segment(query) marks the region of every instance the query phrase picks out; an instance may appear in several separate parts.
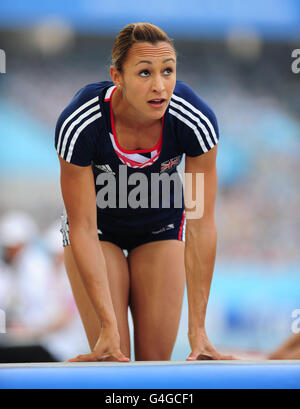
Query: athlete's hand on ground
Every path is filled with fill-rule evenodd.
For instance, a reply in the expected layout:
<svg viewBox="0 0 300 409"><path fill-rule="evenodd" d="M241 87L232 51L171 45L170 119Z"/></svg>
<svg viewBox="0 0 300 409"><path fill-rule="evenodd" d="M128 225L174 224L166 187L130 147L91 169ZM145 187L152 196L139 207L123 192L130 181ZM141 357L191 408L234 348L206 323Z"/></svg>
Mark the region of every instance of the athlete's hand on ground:
<svg viewBox="0 0 300 409"><path fill-rule="evenodd" d="M130 359L123 354L120 349L120 338L118 330L106 327L102 327L98 340L92 352L88 354L80 355L75 358L70 359L66 362L96 362L103 361L126 362L130 362Z"/></svg>
<svg viewBox="0 0 300 409"><path fill-rule="evenodd" d="M239 359L231 355L227 355L219 353L210 342L206 334L205 329L202 329L192 333L194 334L189 333L188 338L189 338L190 346L192 351L189 355L186 361L207 360L234 360Z"/></svg>

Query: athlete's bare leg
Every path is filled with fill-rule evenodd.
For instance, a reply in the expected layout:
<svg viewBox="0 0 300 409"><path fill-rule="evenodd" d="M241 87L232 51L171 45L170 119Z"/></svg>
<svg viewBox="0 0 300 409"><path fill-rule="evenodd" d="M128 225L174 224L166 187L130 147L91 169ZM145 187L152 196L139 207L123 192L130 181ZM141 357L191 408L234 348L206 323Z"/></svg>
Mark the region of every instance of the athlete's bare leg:
<svg viewBox="0 0 300 409"><path fill-rule="evenodd" d="M171 356L176 340L181 314L185 283L184 250L184 243L176 240L164 240L145 244L133 249L128 256L131 281L131 294L130 305L134 327L135 361L143 361L170 360Z"/></svg>
<svg viewBox="0 0 300 409"><path fill-rule="evenodd" d="M120 348L124 355L130 358L130 339L128 321L129 285L129 273L127 260L122 250L117 246L109 242L102 241L100 245L104 254L108 273L108 276L112 299L117 320L120 337ZM82 283L78 269L73 256L71 246L65 246L65 263L74 298L82 320L91 350L93 348L100 334L100 321L97 316L93 306Z"/></svg>

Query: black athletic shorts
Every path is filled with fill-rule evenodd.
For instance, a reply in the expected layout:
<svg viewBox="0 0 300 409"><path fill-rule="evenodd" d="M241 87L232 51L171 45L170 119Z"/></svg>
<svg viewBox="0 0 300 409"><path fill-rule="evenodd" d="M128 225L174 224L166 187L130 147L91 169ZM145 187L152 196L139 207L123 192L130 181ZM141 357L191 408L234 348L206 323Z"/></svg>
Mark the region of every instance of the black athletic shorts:
<svg viewBox="0 0 300 409"><path fill-rule="evenodd" d="M184 211L180 217L174 222L161 226L161 227L150 232L138 232L132 231L124 233L98 229L98 236L100 241L110 241L129 253L133 249L140 245L155 241L166 240L174 240L185 241L185 227L186 223L185 214ZM62 216L62 224L61 231L63 238L63 246L70 245L69 234L69 227L66 212Z"/></svg>

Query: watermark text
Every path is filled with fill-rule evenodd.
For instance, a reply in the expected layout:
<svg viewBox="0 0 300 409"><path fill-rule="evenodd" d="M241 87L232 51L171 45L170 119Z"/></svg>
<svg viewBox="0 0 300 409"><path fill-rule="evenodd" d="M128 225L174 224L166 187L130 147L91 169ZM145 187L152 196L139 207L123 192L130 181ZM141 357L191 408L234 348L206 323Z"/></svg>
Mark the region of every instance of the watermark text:
<svg viewBox="0 0 300 409"><path fill-rule="evenodd" d="M6 315L4 310L0 309L0 333L6 333Z"/></svg>
<svg viewBox="0 0 300 409"><path fill-rule="evenodd" d="M293 321L291 327L291 331L295 334L296 334L300 333L300 309L296 309L292 311L292 315L291 315L294 320Z"/></svg>
<svg viewBox="0 0 300 409"><path fill-rule="evenodd" d="M292 52L291 57L295 60L292 63L291 68L293 73L295 74L299 74L300 72L300 49L294 49Z"/></svg>
<svg viewBox="0 0 300 409"><path fill-rule="evenodd" d="M185 203L186 219L199 219L203 216L204 210L204 173L198 173L192 174L188 173L184 173L183 181L177 172L170 173L166 172L160 173L152 173L148 178L144 173L136 171L128 176L127 165L120 165L117 175L106 166L105 171L98 174L96 178L97 194L96 196L97 206L102 209L109 208L113 209L118 208L129 208L133 209L142 208L150 208L154 209L163 208L181 208Z"/></svg>
<svg viewBox="0 0 300 409"><path fill-rule="evenodd" d="M4 50L0 49L0 74L5 74L6 72L6 54Z"/></svg>

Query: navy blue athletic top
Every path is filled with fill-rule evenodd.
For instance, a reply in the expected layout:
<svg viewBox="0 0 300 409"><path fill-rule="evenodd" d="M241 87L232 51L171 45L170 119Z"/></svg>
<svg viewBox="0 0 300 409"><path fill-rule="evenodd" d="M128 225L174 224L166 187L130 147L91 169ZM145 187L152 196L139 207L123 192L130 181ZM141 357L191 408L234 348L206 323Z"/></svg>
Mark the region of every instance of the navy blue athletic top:
<svg viewBox="0 0 300 409"><path fill-rule="evenodd" d="M97 210L98 228L119 232L126 231L151 231L181 218L184 208L184 199L178 204L175 199L175 182L169 182L170 189L169 202L164 202L163 182L159 181L158 202L155 206L151 202L153 195L151 180L151 175L155 174L163 178L163 174L167 173L180 183L177 171L177 167L181 161L183 154L194 157L206 153L218 143L219 135L217 121L213 112L208 106L188 85L181 81L177 81L171 100L162 119L163 123L162 135L158 144L152 149L136 151L127 151L121 148L116 138L111 107L111 96L116 88L112 82L106 81L88 84L78 92L67 107L62 112L57 122L55 137L55 146L59 155L68 162L80 166L92 166L97 196ZM137 198L135 203L139 203L139 207L128 206L130 195ZM143 195L137 192L142 184L147 187L148 195ZM132 175L138 172L140 176ZM109 204L104 207L103 203Z"/></svg>

